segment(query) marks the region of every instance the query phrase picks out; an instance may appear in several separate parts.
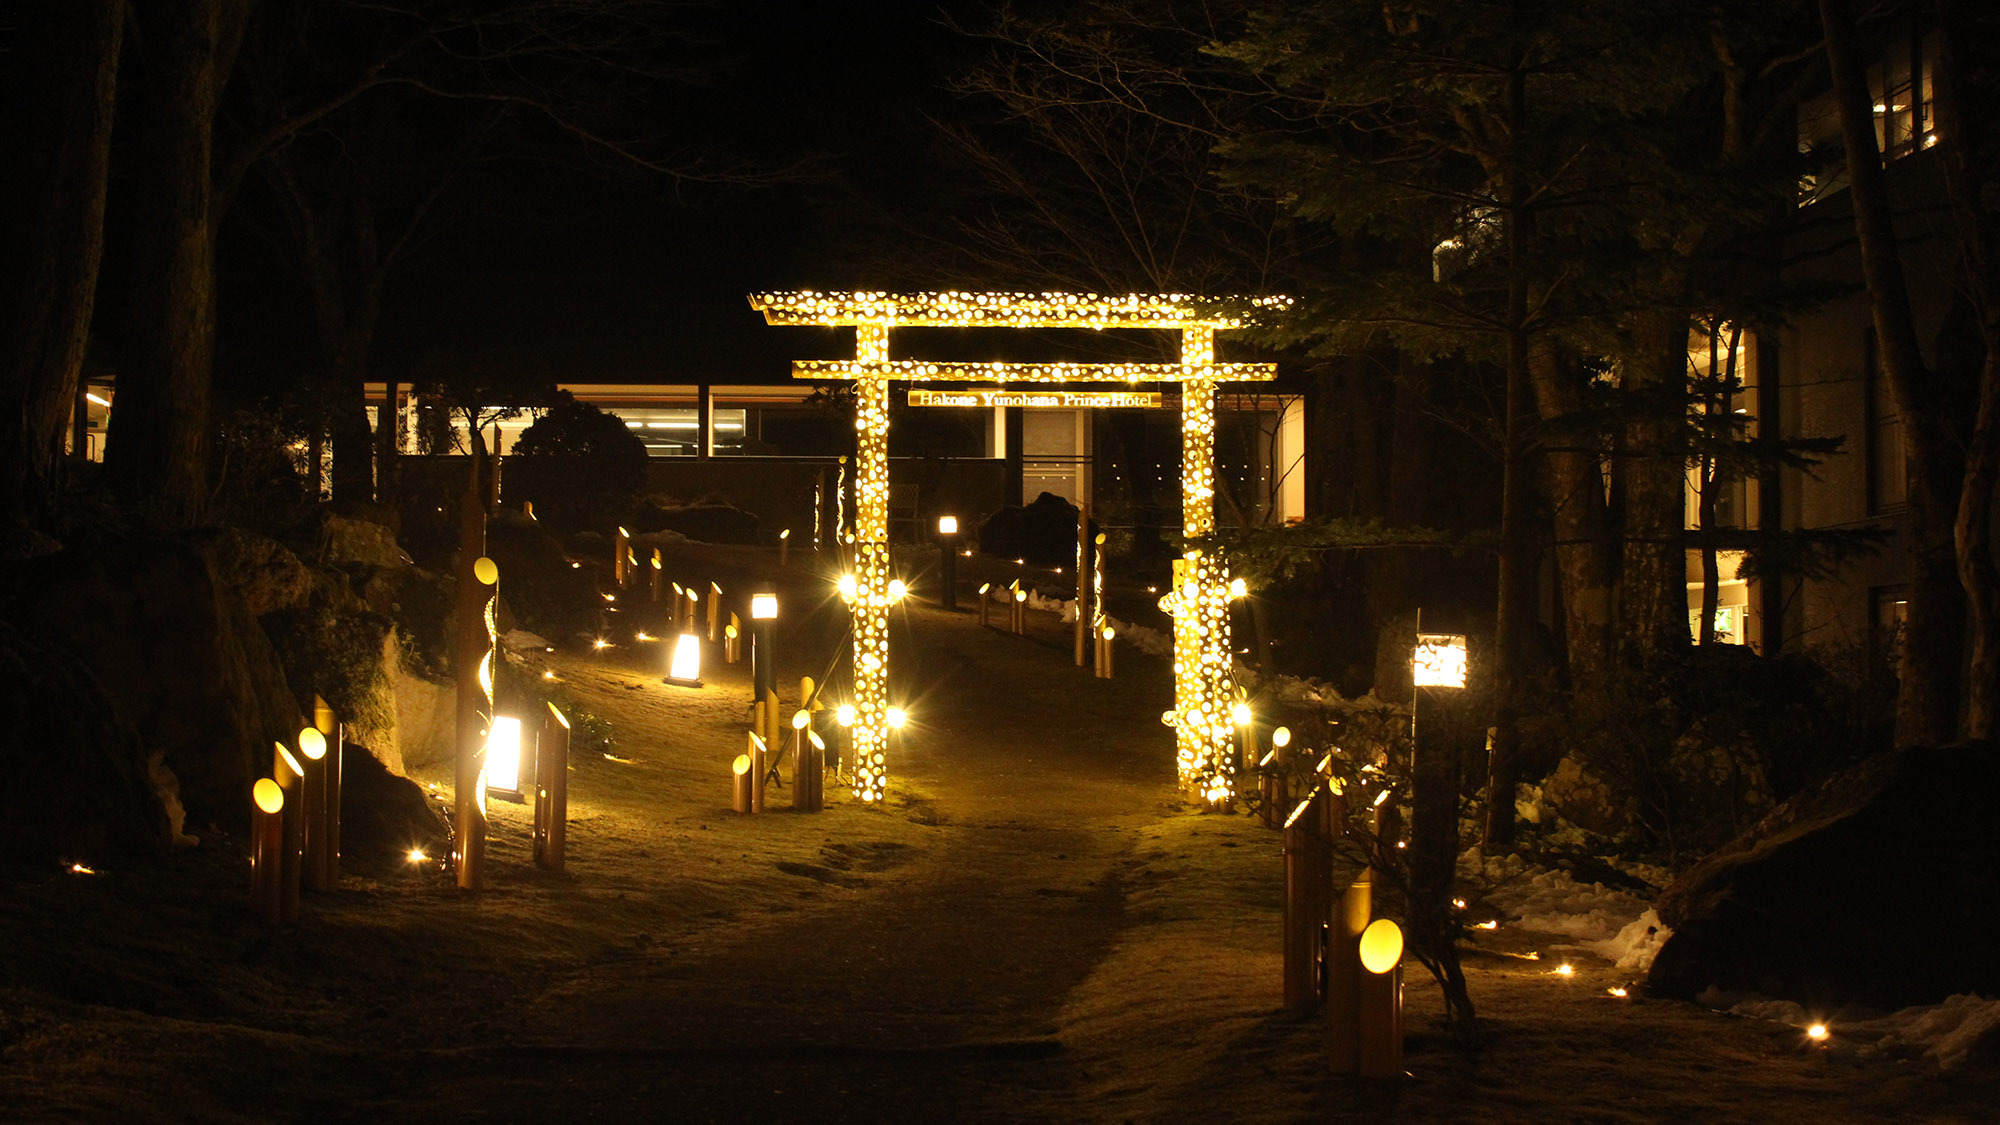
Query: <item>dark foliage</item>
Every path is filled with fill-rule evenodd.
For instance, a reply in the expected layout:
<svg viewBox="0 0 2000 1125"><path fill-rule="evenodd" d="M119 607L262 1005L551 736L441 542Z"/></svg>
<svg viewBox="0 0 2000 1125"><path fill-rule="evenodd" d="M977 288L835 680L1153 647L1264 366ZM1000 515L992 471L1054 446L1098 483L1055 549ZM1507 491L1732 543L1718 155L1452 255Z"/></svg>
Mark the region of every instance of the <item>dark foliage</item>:
<svg viewBox="0 0 2000 1125"><path fill-rule="evenodd" d="M635 495L643 485L647 463L645 445L617 418L560 391L557 403L521 434L506 460L503 472L504 501L511 507L532 501L538 518L561 530L607 529L624 519Z"/></svg>

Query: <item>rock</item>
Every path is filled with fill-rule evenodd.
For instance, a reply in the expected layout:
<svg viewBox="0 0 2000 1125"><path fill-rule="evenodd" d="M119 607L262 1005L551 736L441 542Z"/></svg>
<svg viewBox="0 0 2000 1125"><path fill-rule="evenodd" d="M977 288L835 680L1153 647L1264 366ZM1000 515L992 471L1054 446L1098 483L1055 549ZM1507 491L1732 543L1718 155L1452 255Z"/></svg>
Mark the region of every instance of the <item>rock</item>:
<svg viewBox="0 0 2000 1125"><path fill-rule="evenodd" d="M343 869L377 877L403 869L410 849L419 849L434 857L444 857L450 848L450 833L443 815L425 790L413 781L396 775L365 745L350 743L344 751L341 802L341 857Z"/></svg>
<svg viewBox="0 0 2000 1125"><path fill-rule="evenodd" d="M38 643L8 623L0 622L0 720L7 732L0 749L0 861L50 868L59 862L116 863L163 853L176 834L141 738L85 663L67 652Z"/></svg>
<svg viewBox="0 0 2000 1125"><path fill-rule="evenodd" d="M148 752L157 751L178 780L190 821L223 824L238 834L247 826L249 785L269 767L273 740L292 738L304 722L266 635L240 599L222 583L197 538L156 535L69 549L15 566L0 612L37 643L67 654L95 677L119 720L139 733ZM78 753L102 753L102 749L79 747Z"/></svg>
<svg viewBox="0 0 2000 1125"><path fill-rule="evenodd" d="M260 617L266 614L303 605L313 590L313 575L296 555L277 541L240 528L225 527L204 534L204 551L213 561L219 580L240 597L251 614Z"/></svg>
<svg viewBox="0 0 2000 1125"><path fill-rule="evenodd" d="M1993 933L2000 932L2000 837L1990 829L1991 812L2000 796L2000 750L1986 743L1888 754L1848 769L1779 806L1748 832L1692 868L1663 893L1656 908L1674 932L1653 962L1647 988L1660 996L1690 998L1709 986L1759 992L1816 1007L1852 1002L1888 1008L1936 1002L1956 993L2000 994L2000 964L1992 956Z"/></svg>
<svg viewBox="0 0 2000 1125"><path fill-rule="evenodd" d="M1026 508L1004 507L986 519L979 528L979 548L982 553L1002 558L1021 559L1038 566L1073 566L1076 552L1078 508L1066 500L1044 491Z"/></svg>
<svg viewBox="0 0 2000 1125"><path fill-rule="evenodd" d="M1614 837L1628 831L1634 820L1633 803L1629 795L1622 794L1585 766L1573 754L1561 760L1552 774L1543 782L1542 797L1545 804L1570 823L1601 836Z"/></svg>
<svg viewBox="0 0 2000 1125"><path fill-rule="evenodd" d="M317 562L339 566L362 566L382 568L398 568L412 565L412 559L397 542L394 531L383 524L363 519L349 518L322 511L314 556Z"/></svg>
<svg viewBox="0 0 2000 1125"><path fill-rule="evenodd" d="M434 680L398 664L388 669L395 714L393 769L402 772L450 760L455 752L455 688L451 682Z"/></svg>

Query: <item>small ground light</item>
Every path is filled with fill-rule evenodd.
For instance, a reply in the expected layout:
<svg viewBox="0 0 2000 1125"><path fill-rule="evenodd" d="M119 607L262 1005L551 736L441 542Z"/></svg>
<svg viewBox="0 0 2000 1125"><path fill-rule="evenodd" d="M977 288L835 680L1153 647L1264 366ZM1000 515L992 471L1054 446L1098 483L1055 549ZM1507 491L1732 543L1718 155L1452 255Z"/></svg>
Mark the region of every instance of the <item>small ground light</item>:
<svg viewBox="0 0 2000 1125"><path fill-rule="evenodd" d="M1247 582L1241 578L1231 580L1228 589L1229 598L1241 598L1247 596Z"/></svg>
<svg viewBox="0 0 2000 1125"><path fill-rule="evenodd" d="M1555 975L1567 978L1573 976L1575 971L1573 966L1566 962L1556 967L1552 972Z"/></svg>
<svg viewBox="0 0 2000 1125"><path fill-rule="evenodd" d="M905 725L907 718L907 713L901 707L889 707L886 717L889 727L898 729Z"/></svg>
<svg viewBox="0 0 2000 1125"><path fill-rule="evenodd" d="M892 579L888 585L888 593L891 601L899 601L907 594L907 584L901 579Z"/></svg>
<svg viewBox="0 0 2000 1125"><path fill-rule="evenodd" d="M408 863L414 864L418 864L428 861L428 856L422 849L412 848L406 854L405 858Z"/></svg>
<svg viewBox="0 0 2000 1125"><path fill-rule="evenodd" d="M836 721L843 727L850 727L854 724L856 713L852 704L843 704L836 710Z"/></svg>
<svg viewBox="0 0 2000 1125"><path fill-rule="evenodd" d="M1814 1023L1806 1029L1807 1038L1816 1043L1823 1043L1830 1037L1830 1031L1824 1023Z"/></svg>
<svg viewBox="0 0 2000 1125"><path fill-rule="evenodd" d="M1232 705L1231 716L1234 723L1238 725L1248 725L1252 720L1252 711L1246 703L1239 702Z"/></svg>
<svg viewBox="0 0 2000 1125"><path fill-rule="evenodd" d="M1622 986L1614 986L1607 989L1608 995L1617 998L1626 998L1628 995L1628 989Z"/></svg>

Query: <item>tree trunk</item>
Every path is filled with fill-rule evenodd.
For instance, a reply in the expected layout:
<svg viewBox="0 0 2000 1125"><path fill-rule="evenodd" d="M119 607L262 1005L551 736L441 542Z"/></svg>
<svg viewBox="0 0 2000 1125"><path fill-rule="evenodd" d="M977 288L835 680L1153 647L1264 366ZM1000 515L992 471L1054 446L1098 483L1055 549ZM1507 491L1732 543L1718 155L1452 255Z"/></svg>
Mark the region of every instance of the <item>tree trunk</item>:
<svg viewBox="0 0 2000 1125"><path fill-rule="evenodd" d="M1997 476L2000 472L2000 287L1992 274L2000 259L2000 133L1990 121L1990 110L2000 93L2000 16L1989 3L1943 0L1939 5L1940 36L1946 82L1939 85L1939 131L1952 141L1943 155L1946 178L1960 239L1964 281L1978 316L1985 349L1954 532L1959 578L1967 600L1971 639L1964 732L1969 738L1992 739L2000 735L2000 603L2000 568L1994 559L1992 518Z"/></svg>
<svg viewBox="0 0 2000 1125"><path fill-rule="evenodd" d="M1963 591L1959 581L1954 535L1962 474L1951 422L1955 410L1923 361L1894 230L1882 163L1875 141L1873 111L1848 0L1818 0L1850 180L1849 194L1884 376L1892 392L1907 442L1909 495L1916 566L1909 599L1896 718L1896 744L1900 747L1940 745L1957 735L1964 631Z"/></svg>
<svg viewBox="0 0 2000 1125"><path fill-rule="evenodd" d="M1617 554L1609 530L1604 481L1599 450L1586 446L1584 434L1560 434L1543 453L1548 496L1555 532L1555 554L1561 586L1570 682L1584 692L1616 670L1611 598L1617 585ZM1544 422L1564 422L1582 413L1581 379L1548 344L1536 344L1528 358L1537 403Z"/></svg>
<svg viewBox="0 0 2000 1125"><path fill-rule="evenodd" d="M122 0L39 0L16 7L17 27L5 84L6 128L0 151L6 153L5 200L0 205L0 338L7 350L0 358L0 415L13 430L0 436L0 525L26 525L38 521L51 507L67 417L79 399L76 390L90 330L101 251L115 89L125 12Z"/></svg>
<svg viewBox="0 0 2000 1125"><path fill-rule="evenodd" d="M1686 388L1686 322L1678 311L1645 312L1635 319L1633 356L1628 357L1627 371L1647 416L1626 426L1619 468L1624 477L1623 509L1613 526L1622 528L1615 612L1619 666L1641 674L1687 644L1684 542L1685 478L1675 419L1666 416L1666 400L1678 400ZM1669 279L1663 289L1677 289L1677 280Z"/></svg>
<svg viewBox="0 0 2000 1125"><path fill-rule="evenodd" d="M121 497L174 523L195 523L206 506L216 287L214 256L218 212L212 182L213 130L220 101L252 0L152 0L134 8L135 29L144 42L138 90L130 102L138 152L132 205L135 231L127 342L107 450L107 470Z"/></svg>

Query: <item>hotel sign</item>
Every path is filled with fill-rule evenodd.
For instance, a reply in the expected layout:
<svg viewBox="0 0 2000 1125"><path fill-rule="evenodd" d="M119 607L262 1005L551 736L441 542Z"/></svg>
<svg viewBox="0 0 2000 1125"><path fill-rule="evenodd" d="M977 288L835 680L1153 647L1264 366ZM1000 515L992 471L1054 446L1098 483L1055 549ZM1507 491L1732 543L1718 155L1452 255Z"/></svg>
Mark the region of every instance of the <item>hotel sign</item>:
<svg viewBox="0 0 2000 1125"><path fill-rule="evenodd" d="M1116 391L1010 390L999 388L976 388L941 390L912 388L908 392L908 405L914 407L949 407L972 408L1013 407L1040 408L1158 408L1164 404L1160 392Z"/></svg>

